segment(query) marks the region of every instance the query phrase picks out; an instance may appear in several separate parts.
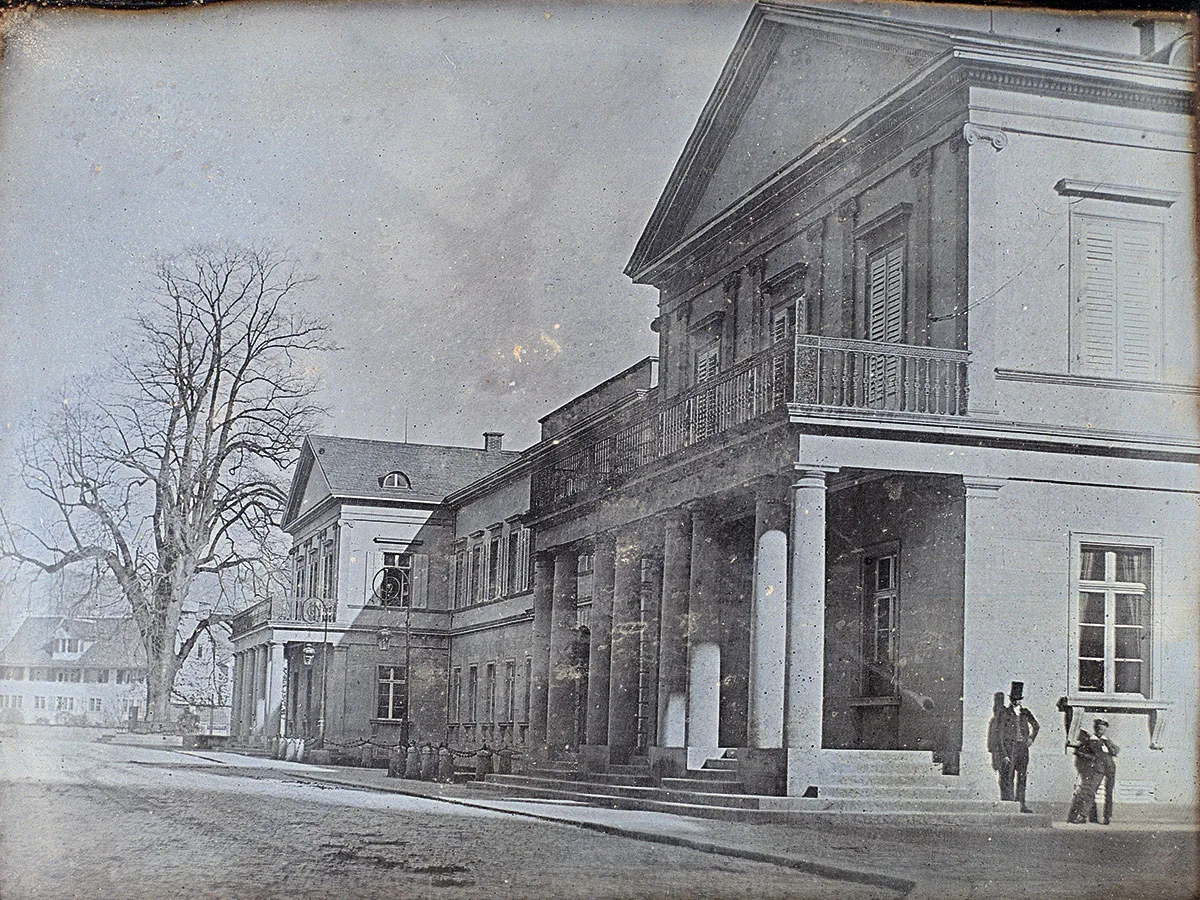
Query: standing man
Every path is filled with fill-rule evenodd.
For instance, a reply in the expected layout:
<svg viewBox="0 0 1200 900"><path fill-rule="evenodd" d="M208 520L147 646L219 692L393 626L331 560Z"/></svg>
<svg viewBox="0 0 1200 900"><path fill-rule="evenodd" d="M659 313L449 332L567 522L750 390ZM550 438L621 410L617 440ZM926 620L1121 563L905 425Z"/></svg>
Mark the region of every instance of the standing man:
<svg viewBox="0 0 1200 900"><path fill-rule="evenodd" d="M1023 682L1013 681L1011 685L1009 695L1009 706L1004 709L1001 715L998 729L1001 754L1000 783L1002 799L1019 801L1021 812L1033 812L1026 806L1026 781L1030 747L1034 742L1040 729L1038 722L1032 713L1023 707Z"/></svg>
<svg viewBox="0 0 1200 900"><path fill-rule="evenodd" d="M1093 724L1093 736L1089 737L1086 731L1081 731L1076 751L1082 762L1080 766L1081 781L1068 814L1068 823L1082 823L1089 811L1095 809L1097 790L1103 783L1105 792L1103 824L1108 825L1111 821L1116 768L1115 758L1120 749L1106 736L1108 722L1098 717Z"/></svg>

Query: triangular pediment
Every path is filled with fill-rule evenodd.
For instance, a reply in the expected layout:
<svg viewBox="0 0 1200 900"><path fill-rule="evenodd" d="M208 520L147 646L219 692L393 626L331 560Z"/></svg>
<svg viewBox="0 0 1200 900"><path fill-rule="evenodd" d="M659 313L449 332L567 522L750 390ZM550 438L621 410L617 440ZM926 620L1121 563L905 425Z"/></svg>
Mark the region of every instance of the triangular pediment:
<svg viewBox="0 0 1200 900"><path fill-rule="evenodd" d="M305 439L289 489L288 500L282 520L284 528L309 509L331 496L332 492L327 480L320 466L316 462L316 457L310 439Z"/></svg>
<svg viewBox="0 0 1200 900"><path fill-rule="evenodd" d="M667 250L736 203L929 64L952 45L949 37L931 29L899 25L856 14L761 4L756 6L680 159L625 272L634 278Z"/></svg>

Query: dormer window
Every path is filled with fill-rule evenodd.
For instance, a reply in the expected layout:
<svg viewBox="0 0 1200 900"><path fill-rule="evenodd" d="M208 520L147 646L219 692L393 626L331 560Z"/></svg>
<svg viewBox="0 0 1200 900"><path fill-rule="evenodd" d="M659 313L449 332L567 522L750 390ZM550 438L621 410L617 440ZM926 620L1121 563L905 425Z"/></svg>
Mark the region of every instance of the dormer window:
<svg viewBox="0 0 1200 900"><path fill-rule="evenodd" d="M411 489L411 484L408 478L403 472L397 471L393 471L381 477L380 482L381 487L385 488L404 489Z"/></svg>

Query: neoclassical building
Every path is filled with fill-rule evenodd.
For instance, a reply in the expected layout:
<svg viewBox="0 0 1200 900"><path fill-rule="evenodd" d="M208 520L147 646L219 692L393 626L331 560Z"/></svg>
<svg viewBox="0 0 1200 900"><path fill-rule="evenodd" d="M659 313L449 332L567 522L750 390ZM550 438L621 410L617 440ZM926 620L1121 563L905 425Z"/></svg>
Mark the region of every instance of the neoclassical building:
<svg viewBox="0 0 1200 900"><path fill-rule="evenodd" d="M437 509L446 522L429 567L445 580L444 609L426 631L444 649L439 729L463 746L507 741L534 755L572 757L588 770L646 764L657 778L681 775L733 749L742 785L759 792L815 797L858 767L911 771L914 760L974 797L997 793L987 736L995 695L1019 680L1048 737L1031 758L1031 798L1068 796L1074 772L1061 751L1066 709L1077 725L1103 713L1122 747L1123 796L1195 803L1198 575L1196 293L1192 44L1173 22L1122 23L1127 47L1079 46L774 2L758 2L630 260L626 274L659 290L658 352L543 418L539 443L445 492Z"/></svg>

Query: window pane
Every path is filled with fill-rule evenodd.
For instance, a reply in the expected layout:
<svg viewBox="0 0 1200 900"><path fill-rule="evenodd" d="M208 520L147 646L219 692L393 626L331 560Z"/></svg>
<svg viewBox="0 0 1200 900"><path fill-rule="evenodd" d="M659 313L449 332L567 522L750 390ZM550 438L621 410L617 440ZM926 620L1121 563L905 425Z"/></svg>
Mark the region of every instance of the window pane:
<svg viewBox="0 0 1200 900"><path fill-rule="evenodd" d="M1115 653L1116 659L1133 660L1141 660L1141 639L1143 632L1141 628L1135 627L1117 627L1115 633L1116 648Z"/></svg>
<svg viewBox="0 0 1200 900"><path fill-rule="evenodd" d="M891 557L885 557L877 560L877 569L876 588L879 590L885 590L891 588L891 573L890 569Z"/></svg>
<svg viewBox="0 0 1200 900"><path fill-rule="evenodd" d="M1116 597L1116 612L1115 625L1147 625L1144 615L1144 597L1139 594L1124 594L1118 593Z"/></svg>
<svg viewBox="0 0 1200 900"><path fill-rule="evenodd" d="M1103 581L1105 577L1104 566L1104 552L1101 548L1087 547L1082 547L1081 552L1080 578L1086 580Z"/></svg>
<svg viewBox="0 0 1200 900"><path fill-rule="evenodd" d="M1085 592L1080 593L1080 611L1079 622L1084 623L1097 624L1101 625L1104 623L1105 597L1104 593L1098 592ZM1081 653L1081 655L1093 655L1091 654Z"/></svg>
<svg viewBox="0 0 1200 900"><path fill-rule="evenodd" d="M1120 582L1147 583L1149 567L1149 549L1121 549L1116 551L1116 580Z"/></svg>
<svg viewBox="0 0 1200 900"><path fill-rule="evenodd" d="M1079 653L1080 658L1103 659L1104 655L1104 626L1082 625L1080 628Z"/></svg>
<svg viewBox="0 0 1200 900"><path fill-rule="evenodd" d="M377 718L384 719L390 718L390 685L386 684L380 684L379 688Z"/></svg>
<svg viewBox="0 0 1200 900"><path fill-rule="evenodd" d="M1141 676L1142 663L1138 662L1117 662L1115 669L1115 691L1119 693L1142 693Z"/></svg>
<svg viewBox="0 0 1200 900"><path fill-rule="evenodd" d="M1080 660L1079 667L1079 691L1103 691L1103 686L1104 669L1102 661L1090 660Z"/></svg>

